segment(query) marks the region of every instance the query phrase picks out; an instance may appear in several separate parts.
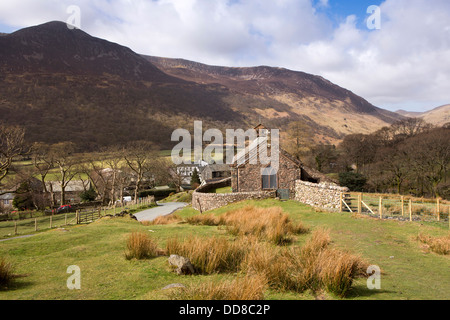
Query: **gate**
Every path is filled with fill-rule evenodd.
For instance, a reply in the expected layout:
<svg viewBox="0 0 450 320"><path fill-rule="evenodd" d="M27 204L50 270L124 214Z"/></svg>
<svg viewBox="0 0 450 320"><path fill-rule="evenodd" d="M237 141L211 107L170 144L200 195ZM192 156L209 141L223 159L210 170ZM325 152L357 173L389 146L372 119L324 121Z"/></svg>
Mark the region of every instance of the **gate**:
<svg viewBox="0 0 450 320"><path fill-rule="evenodd" d="M277 197L281 200L289 200L289 196L290 190L288 189L278 189L276 192Z"/></svg>

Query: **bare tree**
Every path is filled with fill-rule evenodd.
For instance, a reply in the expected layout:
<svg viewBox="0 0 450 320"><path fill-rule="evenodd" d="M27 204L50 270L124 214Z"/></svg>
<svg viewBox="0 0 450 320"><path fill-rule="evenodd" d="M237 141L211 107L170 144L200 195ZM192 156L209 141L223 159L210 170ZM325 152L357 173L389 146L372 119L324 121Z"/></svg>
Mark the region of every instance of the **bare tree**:
<svg viewBox="0 0 450 320"><path fill-rule="evenodd" d="M310 127L303 121L296 121L289 124L287 132L289 139L287 144L286 149L299 160L301 160L302 156L306 155L310 150L313 144L313 135Z"/></svg>
<svg viewBox="0 0 450 320"><path fill-rule="evenodd" d="M25 136L25 131L23 128L16 126L12 126L0 125L0 182L4 179L9 172L14 158L20 155L26 154L28 151L24 136Z"/></svg>
<svg viewBox="0 0 450 320"><path fill-rule="evenodd" d="M75 149L75 145L71 142L63 142L52 145L51 150L55 165L58 169L57 176L61 191L61 205L64 205L66 200L65 197L66 193L65 191L68 185L78 173L76 169L77 160L74 155Z"/></svg>
<svg viewBox="0 0 450 320"><path fill-rule="evenodd" d="M146 141L138 141L130 144L124 151L124 158L127 165L133 173L134 177L135 188L134 193L134 200L137 201L140 188L143 181L145 177L150 178L148 175L152 170L155 162L157 158L157 155L152 144Z"/></svg>
<svg viewBox="0 0 450 320"><path fill-rule="evenodd" d="M42 185L42 189L45 195L50 199L52 208L55 204L53 195L47 186L46 182L46 178L49 172L54 166L54 162L53 155L50 145L43 143L35 143L32 147L32 151L31 155L34 168L40 180Z"/></svg>

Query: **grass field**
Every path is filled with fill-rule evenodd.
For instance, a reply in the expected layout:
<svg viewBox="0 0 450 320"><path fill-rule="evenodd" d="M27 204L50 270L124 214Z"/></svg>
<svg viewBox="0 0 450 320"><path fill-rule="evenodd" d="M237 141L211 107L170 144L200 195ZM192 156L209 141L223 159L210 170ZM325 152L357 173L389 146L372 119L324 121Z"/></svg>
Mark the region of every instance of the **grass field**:
<svg viewBox="0 0 450 320"><path fill-rule="evenodd" d="M0 290L0 299L151 299L168 299L168 291L161 288L173 283L181 283L189 287L201 284L235 279L237 275L224 273L207 275L179 276L172 272L165 256L144 260L126 260L125 255L127 238L134 231L147 232L160 248L164 248L168 239L177 236L218 237L233 238L224 229L216 226L196 226L181 222L165 225L143 225L135 220L124 218L105 218L89 225L72 226L39 233L33 237L0 242L0 256L12 263L17 277L7 290ZM313 231L324 227L329 229L333 246L361 256L371 264L377 265L382 269L380 290L367 290L365 279L359 279L353 285L346 299L450 299L450 256L433 253L422 243L417 240L419 233L431 236L448 236L448 230L414 222L382 221L365 217L356 218L347 213L331 213L317 212L310 207L293 201L279 201L271 199L260 201L245 201L212 211L216 215L249 205L260 207L281 207L294 222L302 222ZM265 299L316 299L315 295L308 291L301 294L271 290L265 291ZM66 285L68 276L67 268L72 265L80 266L81 273L81 290L69 290ZM290 246L301 246L311 237L311 233L296 235ZM185 219L199 213L187 206L176 214ZM330 294L322 294L321 299L341 299Z"/></svg>

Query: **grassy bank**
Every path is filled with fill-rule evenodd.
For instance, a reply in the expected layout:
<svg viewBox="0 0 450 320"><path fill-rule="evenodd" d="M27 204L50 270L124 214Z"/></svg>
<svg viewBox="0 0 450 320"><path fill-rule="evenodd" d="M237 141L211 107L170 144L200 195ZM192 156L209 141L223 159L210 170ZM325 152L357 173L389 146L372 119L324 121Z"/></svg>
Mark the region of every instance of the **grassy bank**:
<svg viewBox="0 0 450 320"><path fill-rule="evenodd" d="M0 299L168 299L169 291L161 289L172 283L181 283L190 288L234 281L237 275L231 273L217 273L189 276L178 276L169 267L166 255L144 260L126 259L127 241L133 232L147 233L160 248L166 248L168 241L174 237L187 238L191 236L232 240L233 236L221 226L193 225L181 221L165 225L145 225L128 218L105 218L92 224L51 230L26 239L14 239L0 243L0 256L8 260L13 266L14 274L18 275L6 290L0 290ZM381 290L367 290L365 278L356 280L348 292L346 299L449 299L450 293L449 256L435 253L417 238L419 234L434 237L447 236L449 231L414 222L382 221L365 217L355 218L349 214L317 212L311 208L293 201L282 202L270 199L262 201L246 201L212 211L218 217L230 211L251 205L264 208L279 207L287 214L293 223L302 223L312 231L294 235L289 247L301 247L310 239L314 231L323 228L328 229L333 248L348 251L381 268ZM314 299L318 295L308 291L298 293L267 288L264 294L265 299ZM66 272L70 265L79 265L81 272L81 290L69 290L65 284L69 276ZM187 206L176 214L184 220L199 213ZM329 293L321 293L319 298L342 299Z"/></svg>

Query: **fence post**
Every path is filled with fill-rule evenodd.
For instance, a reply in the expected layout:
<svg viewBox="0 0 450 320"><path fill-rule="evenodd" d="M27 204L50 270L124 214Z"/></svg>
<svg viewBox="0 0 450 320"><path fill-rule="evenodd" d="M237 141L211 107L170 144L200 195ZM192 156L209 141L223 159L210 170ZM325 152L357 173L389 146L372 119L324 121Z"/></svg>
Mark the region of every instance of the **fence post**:
<svg viewBox="0 0 450 320"><path fill-rule="evenodd" d="M67 212L65 215L65 226L67 226Z"/></svg>
<svg viewBox="0 0 450 320"><path fill-rule="evenodd" d="M79 210L76 210L76 223L78 226L79 222Z"/></svg>
<svg viewBox="0 0 450 320"><path fill-rule="evenodd" d="M51 215L50 218L50 229L52 229L52 221L53 215Z"/></svg>
<svg viewBox="0 0 450 320"><path fill-rule="evenodd" d="M402 210L401 208L402 216L403 218L404 214L404 198L405 197L401 196L401 202Z"/></svg>
<svg viewBox="0 0 450 320"><path fill-rule="evenodd" d="M409 211L410 221L412 221L412 201L413 200L409 199Z"/></svg>
<svg viewBox="0 0 450 320"><path fill-rule="evenodd" d="M340 204L339 202L340 208L339 206L340 210L341 211L338 211L342 213L343 209L342 203L343 199L343 194L341 191L340 196Z"/></svg>
<svg viewBox="0 0 450 320"><path fill-rule="evenodd" d="M36 233L38 229L37 224L37 218L35 218L35 231Z"/></svg>
<svg viewBox="0 0 450 320"><path fill-rule="evenodd" d="M379 200L379 214L381 220L382 218L382 198L380 195Z"/></svg>
<svg viewBox="0 0 450 320"><path fill-rule="evenodd" d="M14 235L17 235L17 221L15 221L14 224Z"/></svg>
<svg viewBox="0 0 450 320"><path fill-rule="evenodd" d="M362 198L362 193L359 193L358 196L358 214L361 214L362 210L362 202L361 204Z"/></svg>
<svg viewBox="0 0 450 320"><path fill-rule="evenodd" d="M440 200L441 199L437 198L437 208L436 206L437 214L437 221L440 221Z"/></svg>

